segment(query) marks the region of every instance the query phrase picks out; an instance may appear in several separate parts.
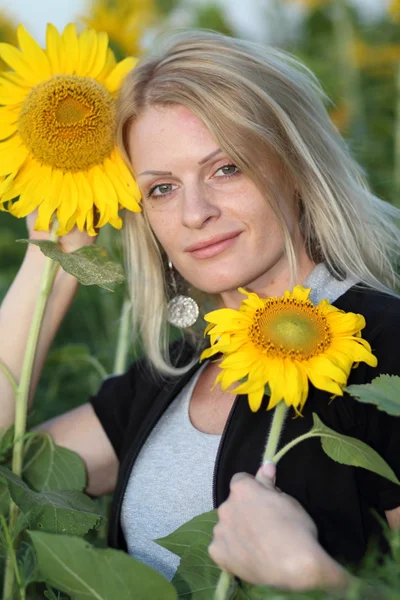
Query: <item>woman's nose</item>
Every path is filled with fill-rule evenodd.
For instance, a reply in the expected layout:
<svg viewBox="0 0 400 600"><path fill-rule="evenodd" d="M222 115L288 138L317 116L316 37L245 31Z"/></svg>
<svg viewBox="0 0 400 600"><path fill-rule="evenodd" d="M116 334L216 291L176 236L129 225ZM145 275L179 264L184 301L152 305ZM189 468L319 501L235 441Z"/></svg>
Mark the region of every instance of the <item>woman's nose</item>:
<svg viewBox="0 0 400 600"><path fill-rule="evenodd" d="M220 211L213 196L213 192L202 185L196 185L186 189L183 195L182 208L182 224L189 228L196 229L200 229L210 220L219 216Z"/></svg>

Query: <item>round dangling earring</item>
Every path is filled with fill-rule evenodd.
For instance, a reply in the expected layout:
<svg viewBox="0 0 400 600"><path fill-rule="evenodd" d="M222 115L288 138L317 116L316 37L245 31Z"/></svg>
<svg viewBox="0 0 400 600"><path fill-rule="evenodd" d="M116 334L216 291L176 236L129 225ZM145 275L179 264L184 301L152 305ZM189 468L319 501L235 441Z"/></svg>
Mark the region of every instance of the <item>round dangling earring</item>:
<svg viewBox="0 0 400 600"><path fill-rule="evenodd" d="M193 298L184 295L178 294L178 290L173 268L172 262L168 259L169 275L170 273L171 286L174 296L167 304L167 320L172 325L179 328L186 328L192 326L197 321L199 314L199 307Z"/></svg>

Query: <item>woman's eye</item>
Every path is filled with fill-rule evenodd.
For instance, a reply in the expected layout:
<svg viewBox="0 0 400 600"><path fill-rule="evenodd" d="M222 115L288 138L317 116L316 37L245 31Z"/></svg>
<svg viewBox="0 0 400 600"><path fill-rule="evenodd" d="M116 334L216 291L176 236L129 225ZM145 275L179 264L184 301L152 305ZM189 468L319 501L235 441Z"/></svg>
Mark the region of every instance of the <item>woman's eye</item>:
<svg viewBox="0 0 400 600"><path fill-rule="evenodd" d="M217 170L216 175L218 176L216 177L224 176L228 176L228 177L236 174L239 173L239 169L233 164L227 164ZM218 172L222 172L222 175L217 175Z"/></svg>
<svg viewBox="0 0 400 600"><path fill-rule="evenodd" d="M147 194L147 197L155 197L164 196L173 191L173 184L158 184L160 185L153 186L149 191Z"/></svg>

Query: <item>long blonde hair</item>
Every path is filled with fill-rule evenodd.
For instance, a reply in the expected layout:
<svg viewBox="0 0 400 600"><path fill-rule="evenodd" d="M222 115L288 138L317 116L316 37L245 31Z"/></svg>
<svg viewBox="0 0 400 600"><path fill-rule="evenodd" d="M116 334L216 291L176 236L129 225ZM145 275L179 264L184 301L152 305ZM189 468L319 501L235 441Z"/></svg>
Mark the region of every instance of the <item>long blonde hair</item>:
<svg viewBox="0 0 400 600"><path fill-rule="evenodd" d="M278 49L232 38L209 31L191 31L172 36L162 50L141 60L127 77L120 93L117 133L119 146L129 163L126 141L129 128L147 106L183 104L205 123L221 148L243 172L251 178L263 193L268 189L268 200L282 228L292 281L297 282L297 262L292 239L277 196L267 181L266 157L273 152L296 183L300 202L301 230L309 256L317 263L324 260L330 270L340 278L350 276L360 283L387 293L394 293L400 282L394 266L399 256L400 238L396 220L400 218L400 211L372 194L365 180L363 170L352 157L345 142L331 122L324 104L326 98L317 80L308 68L291 55ZM186 370L173 367L168 355L169 331L166 320L166 295L161 252L144 215L126 214L124 227L127 265L131 290L134 328L140 333L145 353L158 372L166 374L179 374Z"/></svg>

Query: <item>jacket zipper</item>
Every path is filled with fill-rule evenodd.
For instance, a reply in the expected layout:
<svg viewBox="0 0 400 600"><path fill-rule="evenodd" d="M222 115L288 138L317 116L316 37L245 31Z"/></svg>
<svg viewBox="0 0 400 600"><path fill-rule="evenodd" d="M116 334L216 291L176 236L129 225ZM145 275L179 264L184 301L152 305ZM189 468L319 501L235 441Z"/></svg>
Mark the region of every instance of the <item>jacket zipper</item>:
<svg viewBox="0 0 400 600"><path fill-rule="evenodd" d="M216 458L214 465L213 475L212 482L212 489L213 509L217 508L217 495L216 490L218 473L220 460L224 443L226 438L226 434L230 423L232 419L234 411L236 410L238 403L239 396L236 396L233 404L230 411L222 433L220 442L218 448Z"/></svg>

